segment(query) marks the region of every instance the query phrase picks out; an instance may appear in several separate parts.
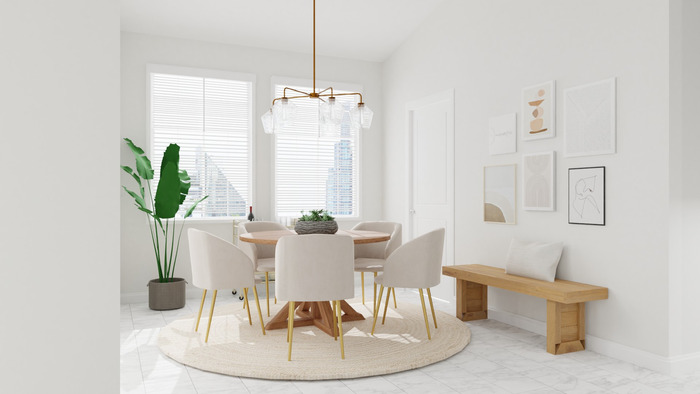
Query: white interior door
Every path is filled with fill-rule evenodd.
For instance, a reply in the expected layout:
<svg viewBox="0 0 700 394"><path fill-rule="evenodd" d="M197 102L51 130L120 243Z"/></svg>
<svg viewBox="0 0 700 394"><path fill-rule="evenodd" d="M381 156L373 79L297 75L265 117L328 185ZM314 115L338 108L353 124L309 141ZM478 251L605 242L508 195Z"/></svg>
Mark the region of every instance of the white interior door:
<svg viewBox="0 0 700 394"><path fill-rule="evenodd" d="M445 246L442 265L454 265L454 91L450 90L407 104L408 124L408 191L407 234L409 241L436 228L444 227L446 231L445 236ZM454 281L444 277L440 284L431 290L433 297L450 302L454 301L455 288Z"/></svg>

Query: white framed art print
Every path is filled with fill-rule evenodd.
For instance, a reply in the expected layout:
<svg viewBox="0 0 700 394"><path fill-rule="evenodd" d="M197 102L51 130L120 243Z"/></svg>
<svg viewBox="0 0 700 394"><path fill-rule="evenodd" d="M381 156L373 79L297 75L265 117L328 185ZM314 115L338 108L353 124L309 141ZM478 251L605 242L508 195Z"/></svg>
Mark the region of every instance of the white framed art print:
<svg viewBox="0 0 700 394"><path fill-rule="evenodd" d="M555 151L523 155L523 186L522 196L523 210L552 211L555 209L555 196L554 192L555 170Z"/></svg>
<svg viewBox="0 0 700 394"><path fill-rule="evenodd" d="M489 118L489 155L496 155L512 153L516 153L516 140L517 118L516 113L503 115Z"/></svg>
<svg viewBox="0 0 700 394"><path fill-rule="evenodd" d="M616 87L615 78L601 81L564 90L564 120L565 156L570 157L611 154L616 153Z"/></svg>

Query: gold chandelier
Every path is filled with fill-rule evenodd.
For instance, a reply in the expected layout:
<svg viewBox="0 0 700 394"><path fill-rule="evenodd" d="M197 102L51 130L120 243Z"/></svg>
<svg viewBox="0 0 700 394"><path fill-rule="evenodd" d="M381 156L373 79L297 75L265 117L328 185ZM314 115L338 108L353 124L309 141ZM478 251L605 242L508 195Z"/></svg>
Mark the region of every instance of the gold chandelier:
<svg viewBox="0 0 700 394"><path fill-rule="evenodd" d="M265 133L272 134L279 132L282 128L293 124L296 112L296 107L291 100L304 98L318 100L318 112L319 130L338 127L342 121L345 113L342 103L337 102L336 97L354 95L359 97L359 102L350 111L350 118L353 126L365 129L370 128L374 112L362 101L362 94L358 92L342 93L334 93L333 86L320 91L316 92L316 0L313 0L313 85L311 93L288 87L284 88L282 97L278 97L273 99L271 108L261 118ZM287 96L288 91L299 95Z"/></svg>

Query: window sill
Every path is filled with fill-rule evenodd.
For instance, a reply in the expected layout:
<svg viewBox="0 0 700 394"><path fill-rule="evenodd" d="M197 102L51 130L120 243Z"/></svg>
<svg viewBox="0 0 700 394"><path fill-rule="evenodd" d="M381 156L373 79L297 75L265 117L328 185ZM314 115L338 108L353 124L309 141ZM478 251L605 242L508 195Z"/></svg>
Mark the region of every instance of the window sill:
<svg viewBox="0 0 700 394"><path fill-rule="evenodd" d="M174 220L176 224L180 225L184 220L186 223L201 224L228 224L232 223L235 219L241 220L246 219L243 217L237 217L231 216L229 217L223 217L201 218L193 218L191 217L186 219L180 218L175 218ZM152 223L154 219L150 219Z"/></svg>

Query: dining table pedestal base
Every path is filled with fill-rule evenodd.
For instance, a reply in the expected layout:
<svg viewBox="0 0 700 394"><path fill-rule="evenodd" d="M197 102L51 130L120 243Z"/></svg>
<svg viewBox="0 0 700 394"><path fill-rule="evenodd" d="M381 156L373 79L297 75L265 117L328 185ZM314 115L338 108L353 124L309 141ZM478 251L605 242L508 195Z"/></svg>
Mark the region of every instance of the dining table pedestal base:
<svg viewBox="0 0 700 394"><path fill-rule="evenodd" d="M321 302L297 302L295 310L294 327L307 326L313 325L331 336L334 336L333 325L333 309L329 300ZM288 321L289 307L287 302L282 308L265 326L265 330L283 329L287 329ZM341 299L342 322L365 320L364 316L356 311L345 301Z"/></svg>

